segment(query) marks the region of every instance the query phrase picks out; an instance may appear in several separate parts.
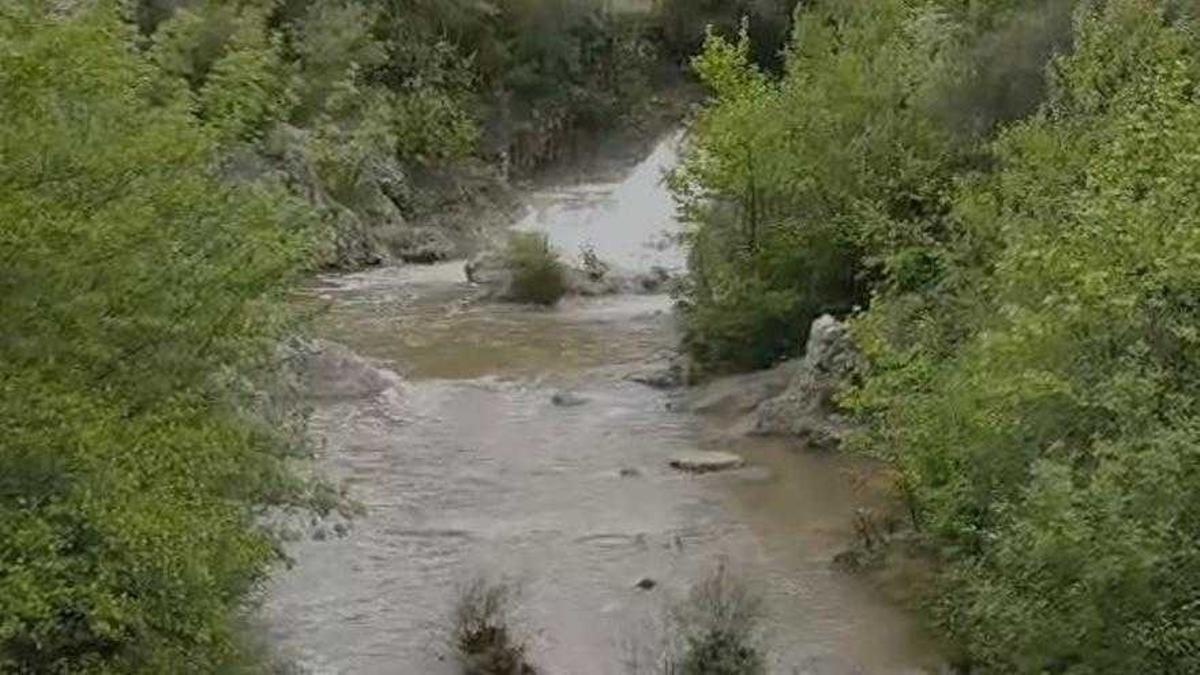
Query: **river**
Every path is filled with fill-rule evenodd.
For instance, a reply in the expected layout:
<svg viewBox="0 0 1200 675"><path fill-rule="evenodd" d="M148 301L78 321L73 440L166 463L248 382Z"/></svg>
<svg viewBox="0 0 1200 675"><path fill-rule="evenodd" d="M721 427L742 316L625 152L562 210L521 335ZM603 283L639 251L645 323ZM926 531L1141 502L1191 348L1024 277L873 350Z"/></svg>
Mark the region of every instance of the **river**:
<svg viewBox="0 0 1200 675"><path fill-rule="evenodd" d="M746 439L729 432L726 420L680 411L675 395L629 381L628 374L670 351L676 339L669 298L662 295L567 299L554 311L476 301L459 263L391 268L322 279L311 295L327 308L319 322L320 336L353 351L320 376L312 429L322 442L319 464L368 509L346 536L298 542L289 551L298 564L275 577L263 611L272 641L305 669L317 673L454 674L445 635L457 590L476 576L507 580L518 590L516 611L535 662L545 674L623 673L630 651L652 642L671 605L721 562L764 599L763 641L774 673L923 673L937 663L910 616L891 606L864 581L832 570L829 560L848 543L851 513L862 497L854 488L852 460L797 452L782 441ZM590 245L600 257L627 269L680 268L684 256L664 236L677 228L661 173L676 160L678 134L663 139L648 158L615 182L558 186L535 192L517 228L545 230L566 256ZM750 462L746 469L702 476L679 474L666 465L673 453L693 449L735 450ZM567 391L580 405L560 406L551 399ZM634 587L644 577L659 582L651 591Z"/></svg>

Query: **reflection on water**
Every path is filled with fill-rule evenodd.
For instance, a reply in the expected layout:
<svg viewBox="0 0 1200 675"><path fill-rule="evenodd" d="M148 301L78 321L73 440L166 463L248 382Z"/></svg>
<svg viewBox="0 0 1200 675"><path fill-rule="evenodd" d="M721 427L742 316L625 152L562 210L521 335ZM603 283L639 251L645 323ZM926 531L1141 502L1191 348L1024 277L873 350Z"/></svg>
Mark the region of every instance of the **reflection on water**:
<svg viewBox="0 0 1200 675"><path fill-rule="evenodd" d="M828 560L847 541L846 526L855 501L846 460L797 454L775 441L727 439L722 423L671 410L671 396L625 380L628 370L670 348L675 338L666 297L624 297L573 301L553 311L470 302L459 264L421 268L396 268L328 279L311 294L328 307L322 332L403 378L361 376L368 387L338 389L355 395L318 398L313 429L324 441L324 464L370 511L345 539L299 543L293 550L298 566L277 576L265 609L273 639L302 664L320 673L453 673L442 638L456 587L479 573L513 579L521 586L520 619L531 630L533 658L549 674L620 673L628 644L646 638L641 628L663 615L666 605L724 558L766 597L768 612L765 635L776 673L917 673L929 655L907 619L856 581L831 571ZM538 195L532 220L559 226L554 240L561 246L582 229L570 223L603 223L639 209L625 204L626 195L644 205L666 198L657 177L662 147L622 185L591 186L595 201L580 207L576 190ZM752 464L743 471L699 477L680 475L666 467L672 453L694 448L735 450ZM662 215L653 211L607 242L627 267L656 264L632 244L658 234ZM582 406L558 407L551 399L565 389L584 400ZM652 592L634 588L643 576L660 582ZM356 376L351 370L322 377Z"/></svg>

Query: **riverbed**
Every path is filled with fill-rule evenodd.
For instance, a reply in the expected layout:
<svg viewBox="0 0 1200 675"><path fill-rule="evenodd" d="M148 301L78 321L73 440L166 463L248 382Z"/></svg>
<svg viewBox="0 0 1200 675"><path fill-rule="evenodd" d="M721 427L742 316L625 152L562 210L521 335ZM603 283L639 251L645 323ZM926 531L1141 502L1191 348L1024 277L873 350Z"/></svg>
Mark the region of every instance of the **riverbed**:
<svg viewBox="0 0 1200 675"><path fill-rule="evenodd" d="M318 324L321 339L343 346L347 355L315 384L313 432L321 443L321 468L348 488L367 511L345 536L299 542L289 550L297 565L276 575L263 610L272 640L289 658L313 673L457 673L446 643L450 613L459 589L477 577L506 581L516 589L516 616L542 673L583 675L625 673L632 653L653 648L666 617L693 584L722 564L764 599L761 639L774 673L926 673L937 661L912 619L863 581L831 569L831 558L850 543L850 517L865 497L855 490L856 463L841 457L800 453L783 440L749 439L729 432L728 419L685 412L676 394L631 382L630 375L669 354L677 339L670 298L659 294L567 299L550 310L479 301L457 262L423 267L393 267L320 279L309 300L325 307ZM586 248L623 270L680 269L685 258L673 241L678 228L661 174L675 162L680 134L670 134L618 181L555 186L534 193L516 228L543 230L568 259ZM672 455L697 449L735 451L749 462L744 469L701 476L682 474L667 466ZM644 578L657 583L648 590L636 586Z"/></svg>

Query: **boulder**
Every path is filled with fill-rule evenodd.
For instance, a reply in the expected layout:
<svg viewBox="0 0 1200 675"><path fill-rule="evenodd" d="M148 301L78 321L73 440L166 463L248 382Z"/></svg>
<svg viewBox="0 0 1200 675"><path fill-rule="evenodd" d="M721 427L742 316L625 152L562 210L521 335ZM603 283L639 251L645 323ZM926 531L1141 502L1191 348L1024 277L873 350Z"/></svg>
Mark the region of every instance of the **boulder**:
<svg viewBox="0 0 1200 675"><path fill-rule="evenodd" d="M823 315L814 321L811 327L803 363L816 373L843 380L853 374L861 365L861 356L853 342L846 324L829 315Z"/></svg>
<svg viewBox="0 0 1200 675"><path fill-rule="evenodd" d="M672 361L666 363L651 365L628 376L628 380L656 389L665 390L676 389L684 385L685 379L683 365L677 361Z"/></svg>
<svg viewBox="0 0 1200 675"><path fill-rule="evenodd" d="M640 579L635 583L635 588L645 591L651 590L657 587L658 583L657 581L648 577Z"/></svg>
<svg viewBox="0 0 1200 675"><path fill-rule="evenodd" d="M743 458L735 454L723 452L706 452L696 451L681 454L674 457L669 461L669 465L673 468L684 472L701 474L741 468L746 463Z"/></svg>
<svg viewBox="0 0 1200 675"><path fill-rule="evenodd" d="M678 389L687 383L687 361L683 355L673 352L661 352L652 359L627 375L626 379L655 389L666 390Z"/></svg>
<svg viewBox="0 0 1200 675"><path fill-rule="evenodd" d="M553 405L560 407L576 407L584 405L588 402L588 399L575 393L567 391L555 392L551 398Z"/></svg>
<svg viewBox="0 0 1200 675"><path fill-rule="evenodd" d="M342 345L331 342L321 341L316 344L310 359L309 371L312 377L311 392L315 398L323 400L341 400L373 397L390 390L401 391L402 379L394 372L377 366Z"/></svg>
<svg viewBox="0 0 1200 675"><path fill-rule="evenodd" d="M678 401L679 408L708 415L731 416L743 416L756 410L763 402L781 395L788 387L797 366L796 362L785 362L772 369L718 378L689 389Z"/></svg>
<svg viewBox="0 0 1200 675"><path fill-rule="evenodd" d="M803 360L796 369L785 391L777 397L765 401L757 408L753 432L762 435L787 435L802 438L815 448L828 448L837 446L850 430L849 422L840 412L834 399L837 393L862 367L862 358L853 343L846 325L831 316L826 315L817 319L812 325Z"/></svg>

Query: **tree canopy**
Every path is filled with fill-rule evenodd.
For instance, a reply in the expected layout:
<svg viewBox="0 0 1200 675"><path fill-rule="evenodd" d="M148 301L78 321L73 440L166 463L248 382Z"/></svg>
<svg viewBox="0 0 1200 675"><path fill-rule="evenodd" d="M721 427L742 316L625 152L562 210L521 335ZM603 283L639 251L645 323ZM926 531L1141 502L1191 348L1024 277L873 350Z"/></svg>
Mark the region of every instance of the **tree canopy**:
<svg viewBox="0 0 1200 675"><path fill-rule="evenodd" d="M849 315L870 367L842 400L865 427L851 446L890 462L919 537L933 549L939 579L929 599L930 616L961 652L961 662L985 672L1066 673L1191 672L1200 667L1200 547L1196 327L1196 200L1200 56L1191 4L1141 1L960 3L914 0L857 3L829 0L801 6L783 77L774 80L753 67L747 43L712 37L694 65L713 92L676 187L693 223L690 287L684 293L692 355L707 369L764 366L802 346L804 332L817 312Z"/></svg>

